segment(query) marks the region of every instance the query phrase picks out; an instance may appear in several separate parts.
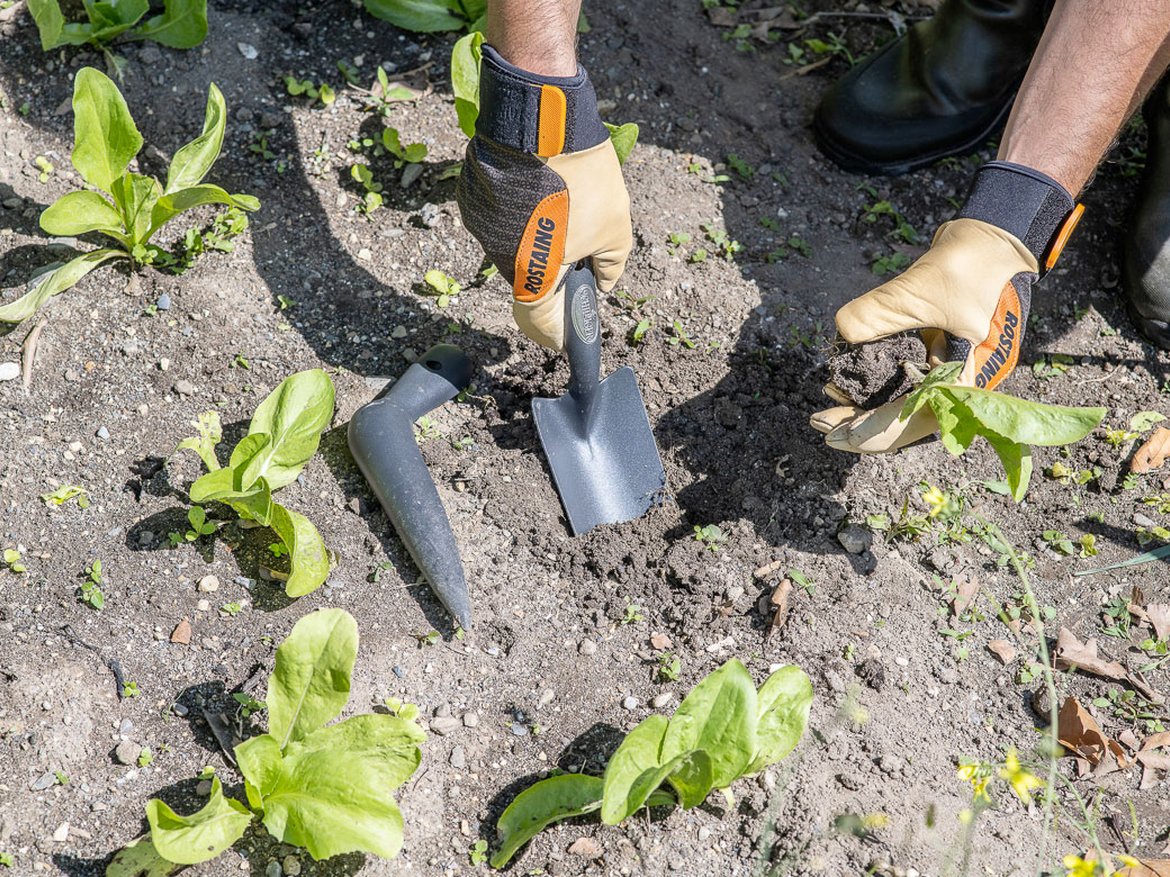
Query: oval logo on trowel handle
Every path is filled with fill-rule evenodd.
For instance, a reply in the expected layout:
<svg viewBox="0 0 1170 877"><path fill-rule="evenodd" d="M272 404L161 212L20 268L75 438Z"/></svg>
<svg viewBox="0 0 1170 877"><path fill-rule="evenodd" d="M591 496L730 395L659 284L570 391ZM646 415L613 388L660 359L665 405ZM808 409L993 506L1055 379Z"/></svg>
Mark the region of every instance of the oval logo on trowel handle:
<svg viewBox="0 0 1170 877"><path fill-rule="evenodd" d="M592 344L597 340L599 333L599 317L596 307L595 299L589 284L583 283L576 287L572 294L571 307L571 319L574 330L579 340L586 344Z"/></svg>

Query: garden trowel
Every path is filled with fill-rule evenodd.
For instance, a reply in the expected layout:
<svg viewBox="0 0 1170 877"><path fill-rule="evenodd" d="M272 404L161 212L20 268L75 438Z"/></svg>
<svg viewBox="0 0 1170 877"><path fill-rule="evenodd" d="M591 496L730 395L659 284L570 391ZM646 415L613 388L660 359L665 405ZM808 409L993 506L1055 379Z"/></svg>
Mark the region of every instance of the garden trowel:
<svg viewBox="0 0 1170 877"><path fill-rule="evenodd" d="M556 399L536 398L532 404L536 427L573 534L580 535L600 524L623 522L642 516L661 495L665 486L665 473L633 370L627 366L600 380L601 330L595 279L586 262L578 262L565 276L565 346L570 368L568 393Z"/></svg>
<svg viewBox="0 0 1170 877"><path fill-rule="evenodd" d="M356 462L423 576L442 603L463 629L472 628L470 597L458 549L450 523L412 431L415 421L470 386L472 363L458 347L439 343L428 350L379 398L362 407L353 415L348 430L348 442Z"/></svg>

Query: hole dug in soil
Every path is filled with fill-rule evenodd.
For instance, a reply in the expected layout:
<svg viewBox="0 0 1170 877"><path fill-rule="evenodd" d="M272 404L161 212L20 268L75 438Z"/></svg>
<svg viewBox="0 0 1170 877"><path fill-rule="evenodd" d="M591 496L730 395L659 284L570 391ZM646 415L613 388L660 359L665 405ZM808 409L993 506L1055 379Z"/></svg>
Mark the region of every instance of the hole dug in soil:
<svg viewBox="0 0 1170 877"><path fill-rule="evenodd" d="M849 401L863 408L872 409L888 402L909 391L929 369L925 344L917 332L894 336L874 342L851 346L840 340L833 349L828 360L830 382Z"/></svg>

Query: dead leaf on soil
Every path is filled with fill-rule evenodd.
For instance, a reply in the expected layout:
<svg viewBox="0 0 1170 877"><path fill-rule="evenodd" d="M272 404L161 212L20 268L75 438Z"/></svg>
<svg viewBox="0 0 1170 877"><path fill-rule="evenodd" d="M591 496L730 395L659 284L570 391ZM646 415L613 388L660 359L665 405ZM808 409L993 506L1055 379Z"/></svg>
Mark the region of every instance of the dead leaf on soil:
<svg viewBox="0 0 1170 877"><path fill-rule="evenodd" d="M1170 456L1170 429L1163 427L1157 427L1149 438L1136 452L1130 464L1130 471L1139 474L1159 469Z"/></svg>
<svg viewBox="0 0 1170 877"><path fill-rule="evenodd" d="M651 635L650 639L650 643L653 648L658 651L662 651L671 648L672 644L671 638L666 633L656 632Z"/></svg>
<svg viewBox="0 0 1170 877"><path fill-rule="evenodd" d="M1140 748L1144 751L1166 747L1170 747L1170 732L1163 731L1152 735L1146 738L1143 742Z"/></svg>
<svg viewBox="0 0 1170 877"><path fill-rule="evenodd" d="M1108 661L1098 654L1096 639L1091 639L1084 643L1080 642L1074 634L1065 627L1060 627L1053 659L1055 668L1063 671L1079 669L1089 673L1109 679L1127 682L1153 704L1160 704L1164 702L1164 698L1150 687L1148 683L1139 674L1128 671L1119 661Z"/></svg>
<svg viewBox="0 0 1170 877"><path fill-rule="evenodd" d="M1138 865L1124 868L1115 872L1116 877L1170 877L1170 860L1165 859L1157 860L1139 860Z"/></svg>
<svg viewBox="0 0 1170 877"><path fill-rule="evenodd" d="M1161 640L1170 639L1170 604L1162 603L1153 603L1146 606L1145 613L1147 618L1154 630L1156 639Z"/></svg>
<svg viewBox="0 0 1170 877"><path fill-rule="evenodd" d="M1116 742L1106 737L1097 722L1074 697L1067 697L1061 706L1058 715L1058 742L1067 749L1085 759L1094 767L1111 755L1116 758L1118 766L1123 769L1128 766L1129 762L1121 746Z"/></svg>
<svg viewBox="0 0 1170 877"><path fill-rule="evenodd" d="M1170 755L1155 751L1165 747L1170 747L1170 732L1161 732L1152 735L1143 742L1135 759L1142 765L1142 774L1139 786L1140 790L1147 790L1159 784L1166 771L1170 769Z"/></svg>
<svg viewBox="0 0 1170 877"><path fill-rule="evenodd" d="M783 565L783 560L777 560L759 567L753 571L753 577L760 580L765 580L773 573L779 570Z"/></svg>
<svg viewBox="0 0 1170 877"><path fill-rule="evenodd" d="M1017 651L1010 641L999 639L988 641L987 646L988 650L998 657L1005 666L1009 664L1017 657Z"/></svg>
<svg viewBox="0 0 1170 877"><path fill-rule="evenodd" d="M956 593L952 603L952 614L956 617L962 616L973 602L980 587L978 580L962 572L954 580Z"/></svg>
<svg viewBox="0 0 1170 877"><path fill-rule="evenodd" d="M192 632L191 624L185 616L175 627L170 637L170 642L182 645L189 645L191 640Z"/></svg>
<svg viewBox="0 0 1170 877"><path fill-rule="evenodd" d="M766 638L783 626L788 616L789 610L789 598L793 586L790 579L786 578L781 580L773 591L770 600L770 604L773 609L772 621L765 635Z"/></svg>
<svg viewBox="0 0 1170 877"><path fill-rule="evenodd" d="M707 9L708 17L711 24L717 27L736 27L738 24L738 15L735 9L731 7L721 6L716 6Z"/></svg>

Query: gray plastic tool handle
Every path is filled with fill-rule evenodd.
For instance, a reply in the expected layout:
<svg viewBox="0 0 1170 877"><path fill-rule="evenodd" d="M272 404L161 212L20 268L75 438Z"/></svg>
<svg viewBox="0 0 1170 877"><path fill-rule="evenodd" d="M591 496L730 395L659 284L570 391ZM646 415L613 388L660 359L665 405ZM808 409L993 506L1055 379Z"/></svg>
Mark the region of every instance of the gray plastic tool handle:
<svg viewBox="0 0 1170 877"><path fill-rule="evenodd" d="M384 395L355 412L348 429L348 441L356 462L416 564L444 606L464 629L471 629L470 598L459 553L450 523L414 436L412 426L417 419L452 398L470 385L473 364L457 346L440 344L425 352Z"/></svg>
<svg viewBox="0 0 1170 877"><path fill-rule="evenodd" d="M597 302L597 290L594 275L587 262L581 261L570 268L565 277L565 346L570 368L569 393L576 402L583 417L588 416L600 379L601 353L601 322Z"/></svg>

